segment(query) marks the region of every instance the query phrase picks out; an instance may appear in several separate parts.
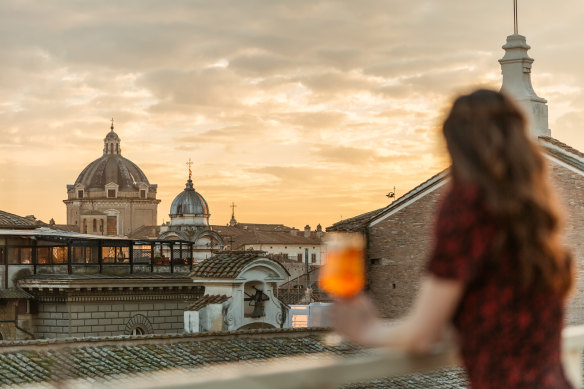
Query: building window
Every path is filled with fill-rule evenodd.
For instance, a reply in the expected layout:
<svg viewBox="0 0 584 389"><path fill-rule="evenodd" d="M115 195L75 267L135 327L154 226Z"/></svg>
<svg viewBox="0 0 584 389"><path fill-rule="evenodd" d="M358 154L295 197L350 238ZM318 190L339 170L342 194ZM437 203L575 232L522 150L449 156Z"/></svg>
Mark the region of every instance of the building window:
<svg viewBox="0 0 584 389"><path fill-rule="evenodd" d="M83 219L83 233L87 233L88 232L87 229L87 219Z"/></svg>
<svg viewBox="0 0 584 389"><path fill-rule="evenodd" d="M93 227L92 232L96 232L97 230L97 220L95 219L93 219L93 223L92 221Z"/></svg>
<svg viewBox="0 0 584 389"><path fill-rule="evenodd" d="M140 198L145 199L146 197L146 190L142 189L141 191L140 189Z"/></svg>
<svg viewBox="0 0 584 389"><path fill-rule="evenodd" d="M311 261L312 263L316 263L316 255L317 254L313 253L311 255Z"/></svg>
<svg viewBox="0 0 584 389"><path fill-rule="evenodd" d="M297 258L298 262L302 262L303 258L303 254L299 253L298 255L297 253Z"/></svg>
<svg viewBox="0 0 584 389"><path fill-rule="evenodd" d="M77 195L78 198L81 199L84 197L84 191L82 190L78 190Z"/></svg>
<svg viewBox="0 0 584 389"><path fill-rule="evenodd" d="M100 221L100 231L103 235L104 227L104 221L102 218Z"/></svg>
<svg viewBox="0 0 584 389"><path fill-rule="evenodd" d="M108 189L107 193L107 197L110 198L114 198L116 197L116 193L115 189Z"/></svg>

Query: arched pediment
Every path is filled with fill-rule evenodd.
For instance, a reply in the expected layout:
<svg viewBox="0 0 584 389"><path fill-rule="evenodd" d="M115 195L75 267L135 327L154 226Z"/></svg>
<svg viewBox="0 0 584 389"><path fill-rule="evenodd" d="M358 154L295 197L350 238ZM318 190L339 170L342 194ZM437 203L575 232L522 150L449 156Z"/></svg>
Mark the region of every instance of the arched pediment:
<svg viewBox="0 0 584 389"><path fill-rule="evenodd" d="M205 238L209 238L217 241L219 245L220 246L224 247L225 245L224 241L223 240L220 235L216 232L211 230L203 230L196 235L193 240L196 243L200 239Z"/></svg>
<svg viewBox="0 0 584 389"><path fill-rule="evenodd" d="M160 235L158 239L167 240L182 240L189 241L188 237L184 232L180 231L166 231Z"/></svg>
<svg viewBox="0 0 584 389"><path fill-rule="evenodd" d="M253 274L255 277L251 278L256 278L261 274L265 275L261 278L267 278L271 280L287 280L290 274L283 265L276 261L265 257L260 257L255 260L247 264L238 274L237 278L250 278L249 276Z"/></svg>

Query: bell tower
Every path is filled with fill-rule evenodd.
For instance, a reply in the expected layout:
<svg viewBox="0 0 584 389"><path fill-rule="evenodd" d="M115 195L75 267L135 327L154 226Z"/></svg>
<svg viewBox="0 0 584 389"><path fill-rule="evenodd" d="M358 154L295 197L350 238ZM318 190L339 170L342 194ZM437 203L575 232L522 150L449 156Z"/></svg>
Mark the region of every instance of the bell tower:
<svg viewBox="0 0 584 389"><path fill-rule="evenodd" d="M518 33L517 0L514 0L514 34L508 36L506 43L502 48L506 51L503 58L499 60L502 69L503 79L501 91L515 98L521 104L528 116L530 123L530 134L535 137L544 136L551 136L551 132L548 126L548 111L547 100L538 96L533 89L531 81L531 70L534 60L528 56L527 51L531 48L526 42L526 38Z"/></svg>

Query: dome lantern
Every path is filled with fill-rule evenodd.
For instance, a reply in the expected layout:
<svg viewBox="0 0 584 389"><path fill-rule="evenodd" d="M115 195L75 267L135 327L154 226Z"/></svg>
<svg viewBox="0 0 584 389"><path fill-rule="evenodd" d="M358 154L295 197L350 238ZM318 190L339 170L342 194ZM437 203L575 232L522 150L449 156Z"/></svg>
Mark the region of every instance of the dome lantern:
<svg viewBox="0 0 584 389"><path fill-rule="evenodd" d="M104 139L104 146L103 155L113 154L116 155L121 155L121 149L120 145L121 141L118 135L114 131L114 120L112 117L110 131Z"/></svg>

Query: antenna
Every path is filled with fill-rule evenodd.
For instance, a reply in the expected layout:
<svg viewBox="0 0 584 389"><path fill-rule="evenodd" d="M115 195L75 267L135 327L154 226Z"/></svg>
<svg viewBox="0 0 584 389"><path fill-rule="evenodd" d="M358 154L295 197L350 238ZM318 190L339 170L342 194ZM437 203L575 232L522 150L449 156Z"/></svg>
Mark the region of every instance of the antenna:
<svg viewBox="0 0 584 389"><path fill-rule="evenodd" d="M518 34L518 17L517 4L517 0L513 0L514 6L514 34Z"/></svg>

